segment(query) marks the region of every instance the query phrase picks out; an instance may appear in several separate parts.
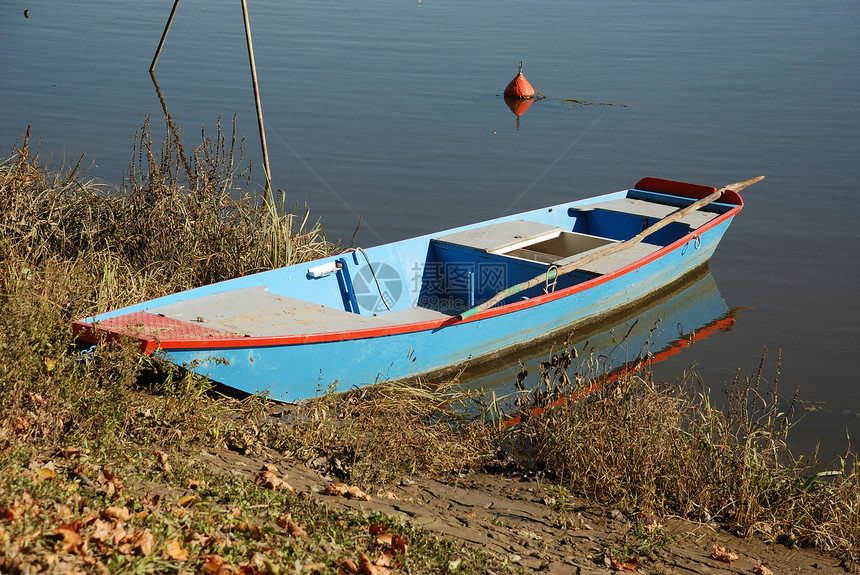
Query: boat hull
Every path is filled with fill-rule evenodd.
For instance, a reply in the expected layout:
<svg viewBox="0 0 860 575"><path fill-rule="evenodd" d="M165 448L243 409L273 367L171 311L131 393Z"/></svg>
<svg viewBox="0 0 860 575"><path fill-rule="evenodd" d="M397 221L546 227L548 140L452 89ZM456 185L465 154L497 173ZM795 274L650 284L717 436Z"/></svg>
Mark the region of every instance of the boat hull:
<svg viewBox="0 0 860 575"><path fill-rule="evenodd" d="M618 274L602 282L539 304L471 321L453 323L439 327L389 335L292 345L251 346L229 349L163 350L169 360L180 365L193 365L193 371L246 391L266 391L275 399L289 401L312 397L328 391L340 391L388 380L426 377L438 379L440 372L454 373L460 368L488 361L501 354L513 352L518 345L574 328L579 324L597 321L604 315L635 304L653 292L676 281L707 262L728 225L728 221L701 235L698 249L695 239L673 247L653 261Z"/></svg>
<svg viewBox="0 0 860 575"><path fill-rule="evenodd" d="M137 337L143 350L163 354L168 360L247 393L267 393L274 399L292 401L389 380L432 378L493 359L521 347L633 306L707 263L743 202L737 194L654 235L650 243L603 259L582 270L561 277L558 285L537 286L463 319L459 313L487 300L502 288L515 284L607 244L623 242L674 210L713 192L712 188L646 178L631 189L355 252L199 288L76 322L75 328L80 337L94 342L101 335ZM480 270L497 271L503 282L485 286L476 279ZM438 268L448 275L440 280ZM439 305L451 301L449 310Z"/></svg>

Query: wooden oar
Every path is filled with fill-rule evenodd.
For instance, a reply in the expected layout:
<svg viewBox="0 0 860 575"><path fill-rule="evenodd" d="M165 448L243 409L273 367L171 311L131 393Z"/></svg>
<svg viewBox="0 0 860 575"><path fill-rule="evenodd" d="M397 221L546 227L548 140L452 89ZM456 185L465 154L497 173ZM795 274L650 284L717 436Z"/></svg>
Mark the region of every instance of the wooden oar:
<svg viewBox="0 0 860 575"><path fill-rule="evenodd" d="M647 237L671 223L702 207L719 200L723 193L730 190L738 192L763 179L763 175L749 180L728 185L697 201L668 215L664 218L650 226L635 236L623 242L592 253L566 265L552 269L534 278L503 290L485 302L465 311L458 316L460 320L466 319L480 312L490 308L510 296L578 269L589 263L598 259L621 251L639 243Z"/></svg>

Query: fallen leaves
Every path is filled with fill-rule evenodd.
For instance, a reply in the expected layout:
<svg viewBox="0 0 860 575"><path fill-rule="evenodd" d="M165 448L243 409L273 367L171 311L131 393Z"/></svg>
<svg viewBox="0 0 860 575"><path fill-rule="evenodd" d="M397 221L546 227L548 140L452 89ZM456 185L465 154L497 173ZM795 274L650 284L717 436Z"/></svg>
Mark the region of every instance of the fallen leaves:
<svg viewBox="0 0 860 575"><path fill-rule="evenodd" d="M100 545L106 545L113 544L118 553L128 556L135 554L146 556L150 555L155 543L154 534L148 529L126 528L123 518L131 516L126 508L110 507L101 512L101 517L94 514L84 516L76 521L53 529L54 533L63 537L59 545L61 550L65 553L77 554L83 557L88 556L88 542L92 541ZM83 534L83 529L92 523L92 532Z"/></svg>
<svg viewBox="0 0 860 575"><path fill-rule="evenodd" d="M399 553L405 556L407 553L408 547L408 543L398 535L390 533L385 533L378 536L376 541L377 545L381 547L384 553Z"/></svg>
<svg viewBox="0 0 860 575"><path fill-rule="evenodd" d="M164 555L169 558L178 561L184 561L188 559L189 553L188 549L184 548L181 541L177 540L167 540L164 544L162 550Z"/></svg>
<svg viewBox="0 0 860 575"><path fill-rule="evenodd" d="M5 522L10 523L17 519L20 514L20 509L11 508L5 507L0 507L0 520Z"/></svg>
<svg viewBox="0 0 860 575"><path fill-rule="evenodd" d="M195 544L203 548L204 548L216 542L215 538L211 537L211 536L194 531L185 538L186 542L191 544Z"/></svg>
<svg viewBox="0 0 860 575"><path fill-rule="evenodd" d="M773 575L773 572L768 567L763 564L759 565L753 569L753 572L757 575Z"/></svg>
<svg viewBox="0 0 860 575"><path fill-rule="evenodd" d="M391 572L386 565L379 565L374 562L372 562L366 554L362 552L360 555L358 566L358 572L362 575L386 575Z"/></svg>
<svg viewBox="0 0 860 575"><path fill-rule="evenodd" d="M659 533L663 530L663 525L656 521L652 521L648 524L643 526L646 533L652 536Z"/></svg>
<svg viewBox="0 0 860 575"><path fill-rule="evenodd" d="M205 573L219 574L224 573L231 573L232 571L224 558L214 554L203 557L204 563L201 570Z"/></svg>
<svg viewBox="0 0 860 575"><path fill-rule="evenodd" d="M113 539L114 527L112 523L100 519L96 519L93 524L93 531L90 536L92 540L103 543Z"/></svg>
<svg viewBox="0 0 860 575"><path fill-rule="evenodd" d="M739 556L728 548L714 543L713 546L714 549L711 555L714 559L722 562L729 563L739 560Z"/></svg>
<svg viewBox="0 0 860 575"><path fill-rule="evenodd" d="M88 515L76 521L62 525L53 529L54 533L63 537L60 543L60 549L65 553L74 553L84 555L86 554L87 542L80 532L82 528L86 526L98 517L94 515Z"/></svg>
<svg viewBox="0 0 860 575"><path fill-rule="evenodd" d="M278 468L272 464L266 463L255 479L257 483L259 483L265 487L274 490L279 490L283 489L293 493L294 491L293 487L291 486L279 476L280 474Z"/></svg>
<svg viewBox="0 0 860 575"><path fill-rule="evenodd" d="M57 477L58 475L54 469L47 467L35 469L35 481L37 484L43 481L53 479Z"/></svg>
<svg viewBox="0 0 860 575"><path fill-rule="evenodd" d="M163 451L159 450L154 450L152 453L153 457L156 461L160 468L163 472L168 473L172 470L169 462L169 457L167 453Z"/></svg>
<svg viewBox="0 0 860 575"><path fill-rule="evenodd" d="M66 459L72 459L84 457L88 455L90 451L87 449L81 449L77 447L73 446L64 446L59 449L59 453Z"/></svg>
<svg viewBox="0 0 860 575"><path fill-rule="evenodd" d="M387 575L392 571L386 566L375 564L365 553L361 552L358 563L348 560L343 560L338 563L341 573L353 575Z"/></svg>
<svg viewBox="0 0 860 575"><path fill-rule="evenodd" d="M366 501L370 501L371 497L356 486L350 486L344 483L336 482L327 486L323 493L327 495L332 495L344 497L348 499L357 499Z"/></svg>
<svg viewBox="0 0 860 575"><path fill-rule="evenodd" d="M346 559L342 559L336 562L340 573L349 574L355 574L359 573L359 569L358 564L351 560Z"/></svg>
<svg viewBox="0 0 860 575"><path fill-rule="evenodd" d="M81 553L81 547L84 543L84 539L80 534L76 525L72 524L55 528L53 532L63 537L63 539L60 543L60 547L64 553Z"/></svg>
<svg viewBox="0 0 860 575"><path fill-rule="evenodd" d="M71 522L74 518L74 513L71 508L67 505L56 501L54 505L57 519L66 523Z"/></svg>
<svg viewBox="0 0 860 575"><path fill-rule="evenodd" d="M308 533L310 528L289 514L275 515L253 510L264 508L252 499L240 499L225 510L220 504L211 509L212 497L203 479L180 478L160 495L135 489L125 492L123 479L111 471L116 464L93 464L83 450L69 446L54 449L55 460L46 464L40 459L10 471L24 485L39 485L39 498L47 491L58 494L49 507L41 508L38 500L25 491L19 491L15 497L0 500L0 549L11 550L10 561L17 557L29 557L35 550L53 559L47 561L59 573L107 572L103 566L117 560L133 565L145 557L193 572L233 575L271 573L284 546L315 547ZM375 535L365 552L369 557L363 572L384 573L383 568L393 562L397 552L405 551L405 543L389 535L379 540ZM259 483L272 490L294 491L285 481L287 475L272 465L264 465L257 476ZM155 454L156 460L148 459L153 468L169 469L168 457ZM346 487L346 496L363 499L367 496L359 489ZM210 517L206 529L193 530L201 516ZM321 569L311 561L301 561L301 569L312 571ZM29 522L34 519L45 522L40 529L32 529ZM272 529L275 517L281 529ZM143 452L147 459L153 451Z"/></svg>
<svg viewBox="0 0 860 575"><path fill-rule="evenodd" d="M13 502L11 507L4 507L0 508L0 521L11 523L24 516L35 517L41 514L42 510L37 501L31 496L29 492L25 491L21 493L20 497Z"/></svg>
<svg viewBox="0 0 860 575"><path fill-rule="evenodd" d="M288 535L298 538L304 538L309 536L307 532L300 526L292 520L291 514L287 514L279 517L276 522L278 526L283 527Z"/></svg>
<svg viewBox="0 0 860 575"><path fill-rule="evenodd" d="M57 364L57 360L49 357L45 357L44 362L46 370L49 373L53 371ZM30 395L37 395L41 401L40 405L44 405L44 399L42 399L40 394L36 394L31 392Z"/></svg>
<svg viewBox="0 0 860 575"><path fill-rule="evenodd" d="M246 521L242 521L233 528L234 532L242 533L253 539L261 539L261 530L260 526Z"/></svg>
<svg viewBox="0 0 860 575"><path fill-rule="evenodd" d="M40 550L58 573L90 572L90 566L97 572L106 573L103 562L113 555L146 557L155 553L160 546L152 529L130 525L130 521L144 521L158 504L159 497L148 493L138 502L120 497L124 482L106 467L79 465L73 468L86 452L73 447L62 447L58 453L69 466L64 469L55 468L55 462L51 461L44 465L32 462L21 474L37 485L51 480L66 498L64 502L56 501L45 510L28 491L20 491L17 498L0 509L0 548L18 554L24 549ZM87 481L99 494L121 502L101 508L90 506L99 503L78 494L78 475L85 478L84 472L96 477L95 482ZM188 557L188 551L180 544L165 543L162 551L166 557L181 560ZM41 517L50 523L43 529L33 529L22 522ZM14 524L19 535L4 530L3 523ZM72 478L69 482L63 481L64 477ZM80 571L80 564L88 567ZM139 506L141 511L133 511Z"/></svg>
<svg viewBox="0 0 860 575"><path fill-rule="evenodd" d="M124 486L123 481L109 470L106 466L103 466L96 483L102 485L108 496L111 496L122 491Z"/></svg>
<svg viewBox="0 0 860 575"><path fill-rule="evenodd" d="M181 507L185 508L192 505L198 501L198 497L192 494L188 494L183 496L178 499L177 504Z"/></svg>
<svg viewBox="0 0 860 575"><path fill-rule="evenodd" d="M373 564L378 567L388 567L395 563L399 564L399 558L406 557L408 550L408 542L398 535L388 532L386 526L379 524L370 525L369 533L376 536L375 544L380 554Z"/></svg>
<svg viewBox="0 0 860 575"><path fill-rule="evenodd" d="M155 545L155 541L153 533L150 530L146 529L141 531L135 531L127 534L118 546L118 551L125 555L129 555L136 551L138 553L143 556L150 556Z"/></svg>
<svg viewBox="0 0 860 575"><path fill-rule="evenodd" d="M206 485L205 480L195 479L189 479L186 484L188 488L197 490L198 489L205 489Z"/></svg>
<svg viewBox="0 0 860 575"><path fill-rule="evenodd" d="M33 424L33 420L31 417L23 416L17 416L12 421L12 428L15 433L20 436L25 436Z"/></svg>
<svg viewBox="0 0 860 575"><path fill-rule="evenodd" d="M366 553L361 552L357 563L351 560L343 559L337 562L340 572L353 575L388 575L391 571L391 567L402 567L401 559L407 555L408 543L398 535L388 532L387 526L380 524L372 524L369 528L369 533L374 539L374 554L377 558L373 560Z"/></svg>
<svg viewBox="0 0 860 575"><path fill-rule="evenodd" d="M121 507L109 506L102 511L101 515L106 518L117 521L128 521L131 517L131 512L125 507Z"/></svg>
<svg viewBox="0 0 860 575"><path fill-rule="evenodd" d="M608 557L610 565L613 569L626 573L632 573L637 571L638 556L633 556L623 560L614 559L610 554Z"/></svg>

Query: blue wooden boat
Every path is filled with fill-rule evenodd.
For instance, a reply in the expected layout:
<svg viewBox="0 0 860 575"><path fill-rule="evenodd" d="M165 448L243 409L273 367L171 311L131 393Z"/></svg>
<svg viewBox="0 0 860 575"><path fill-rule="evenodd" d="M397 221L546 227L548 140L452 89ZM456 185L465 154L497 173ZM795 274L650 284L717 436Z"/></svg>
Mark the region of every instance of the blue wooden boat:
<svg viewBox="0 0 860 575"><path fill-rule="evenodd" d="M721 189L647 177L634 188L505 217L204 286L77 321L73 327L78 338L92 343L104 338L133 337L145 353L161 352L171 361L228 386L250 393L268 392L272 398L290 401L391 379L434 378L495 358L524 346L644 300L650 293L677 281L706 263L744 201L737 192L753 180Z"/></svg>

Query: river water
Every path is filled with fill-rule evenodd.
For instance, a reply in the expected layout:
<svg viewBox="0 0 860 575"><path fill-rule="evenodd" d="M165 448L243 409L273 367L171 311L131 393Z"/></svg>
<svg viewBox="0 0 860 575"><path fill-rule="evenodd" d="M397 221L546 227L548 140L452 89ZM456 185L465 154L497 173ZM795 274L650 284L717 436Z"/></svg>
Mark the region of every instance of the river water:
<svg viewBox="0 0 860 575"><path fill-rule="evenodd" d="M745 192L746 203L711 262L712 279L732 317L731 330L719 330L657 365L658 376L671 381L692 367L708 387L719 388L738 371L752 373L767 347L765 377L789 396L797 389L804 407L792 441L796 451L808 451L819 441L825 459L845 449L847 435L860 436L860 389L854 357L858 342L860 271L857 186L860 174L860 5L855 0L724 2L532 0L528 2L430 0L298 1L248 0L274 186L321 219L329 236L366 246L627 187L647 175L720 186L764 173L768 178ZM0 132L7 156L28 124L55 165L82 152L94 165L90 174L117 183L130 163L134 135L149 112L159 129L162 105L147 71L173 2L6 0L0 4ZM187 0L181 3L156 69L159 86L187 147L200 142L201 126L213 135L219 116L228 125L235 114L258 183L263 177L240 2ZM529 82L544 96L517 119L500 96L522 59Z"/></svg>

